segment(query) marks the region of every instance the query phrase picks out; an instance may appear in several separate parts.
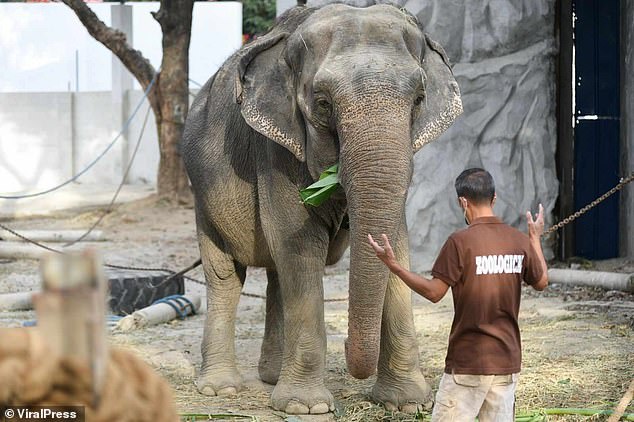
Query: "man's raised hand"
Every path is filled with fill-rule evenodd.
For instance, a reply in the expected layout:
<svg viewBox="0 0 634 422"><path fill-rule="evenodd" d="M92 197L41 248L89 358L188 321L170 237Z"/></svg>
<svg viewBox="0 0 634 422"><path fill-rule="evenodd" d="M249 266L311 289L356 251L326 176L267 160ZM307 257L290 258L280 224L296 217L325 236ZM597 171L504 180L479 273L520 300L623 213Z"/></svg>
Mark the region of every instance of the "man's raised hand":
<svg viewBox="0 0 634 422"><path fill-rule="evenodd" d="M395 255L391 246L388 238L386 234L381 235L383 242L383 246L379 245L374 239L371 234L368 234L368 239L370 244L374 250L378 258L383 262L390 268L392 268L398 264Z"/></svg>
<svg viewBox="0 0 634 422"><path fill-rule="evenodd" d="M538 214L536 215L534 220L530 211L527 211L526 216L527 220L528 232L529 237L535 237L539 238L543 234L544 228L544 210L542 205L540 202Z"/></svg>

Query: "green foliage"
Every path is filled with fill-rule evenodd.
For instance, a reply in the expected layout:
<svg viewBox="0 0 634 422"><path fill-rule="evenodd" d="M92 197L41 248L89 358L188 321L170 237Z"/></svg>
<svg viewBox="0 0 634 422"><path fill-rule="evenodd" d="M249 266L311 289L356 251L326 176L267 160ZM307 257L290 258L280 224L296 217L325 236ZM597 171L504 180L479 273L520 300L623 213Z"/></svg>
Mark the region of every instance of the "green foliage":
<svg viewBox="0 0 634 422"><path fill-rule="evenodd" d="M302 203L314 206L318 206L332 195L333 192L339 188L338 164L335 164L324 171L320 176L319 180L306 188L300 190L300 195Z"/></svg>
<svg viewBox="0 0 634 422"><path fill-rule="evenodd" d="M251 36L265 32L273 25L276 15L276 4L275 0L241 0L243 7L243 33Z"/></svg>

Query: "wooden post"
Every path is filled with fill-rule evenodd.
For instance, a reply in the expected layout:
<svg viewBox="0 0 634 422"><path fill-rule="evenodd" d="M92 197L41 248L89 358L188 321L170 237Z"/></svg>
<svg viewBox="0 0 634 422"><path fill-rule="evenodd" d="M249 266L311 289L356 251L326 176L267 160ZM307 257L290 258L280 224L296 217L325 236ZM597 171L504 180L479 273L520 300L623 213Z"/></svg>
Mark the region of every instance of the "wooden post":
<svg viewBox="0 0 634 422"><path fill-rule="evenodd" d="M41 269L43 283L41 293L34 295L33 299L37 316L38 331L49 346L52 353L59 357L80 359L92 371L93 405L97 406L102 385L104 380L107 360L106 329L106 298L107 286L100 260L94 251L89 250L79 254L61 255L51 255L42 260Z"/></svg>
<svg viewBox="0 0 634 422"><path fill-rule="evenodd" d="M558 117L557 126L558 135L556 156L557 168L557 174L559 182L559 196L557 204L559 221L563 219L574 212L573 191L573 178L574 156L573 152L574 136L572 121L573 117L573 107L572 103L573 93L573 4L572 0L557 0L558 35L560 44L557 71L558 75L557 92L557 113ZM573 225L563 226L559 239L559 249L557 255L559 259L566 259L574 255L574 234Z"/></svg>

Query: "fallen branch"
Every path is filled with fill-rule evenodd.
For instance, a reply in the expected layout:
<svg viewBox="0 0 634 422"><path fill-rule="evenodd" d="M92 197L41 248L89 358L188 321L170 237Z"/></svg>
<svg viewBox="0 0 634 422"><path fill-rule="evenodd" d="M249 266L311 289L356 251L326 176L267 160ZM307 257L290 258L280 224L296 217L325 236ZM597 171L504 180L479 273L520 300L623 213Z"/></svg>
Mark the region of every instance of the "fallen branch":
<svg viewBox="0 0 634 422"><path fill-rule="evenodd" d="M83 235L86 231L82 230L20 230L19 234L29 239L42 242L69 242L74 241ZM2 231L0 234L0 240L9 241L25 241L23 238L7 231ZM100 241L104 240L102 231L93 231L81 240L88 241Z"/></svg>

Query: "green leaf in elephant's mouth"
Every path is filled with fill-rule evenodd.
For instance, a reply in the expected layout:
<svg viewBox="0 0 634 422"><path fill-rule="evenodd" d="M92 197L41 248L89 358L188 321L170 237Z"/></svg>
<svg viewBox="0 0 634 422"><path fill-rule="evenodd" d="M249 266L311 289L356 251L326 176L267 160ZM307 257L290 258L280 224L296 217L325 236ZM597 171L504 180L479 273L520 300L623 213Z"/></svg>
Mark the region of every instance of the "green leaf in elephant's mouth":
<svg viewBox="0 0 634 422"><path fill-rule="evenodd" d="M339 186L338 164L335 164L324 171L321 174L318 181L299 191L303 204L307 204L313 206L318 206L331 196L334 191L336 191Z"/></svg>

